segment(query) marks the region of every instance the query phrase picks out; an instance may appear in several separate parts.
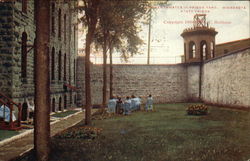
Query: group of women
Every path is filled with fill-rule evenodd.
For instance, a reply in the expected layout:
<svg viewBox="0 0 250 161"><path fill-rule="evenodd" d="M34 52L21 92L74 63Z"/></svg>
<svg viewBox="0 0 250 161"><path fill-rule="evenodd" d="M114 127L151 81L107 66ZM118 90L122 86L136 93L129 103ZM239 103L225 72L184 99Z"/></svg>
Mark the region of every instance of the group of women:
<svg viewBox="0 0 250 161"><path fill-rule="evenodd" d="M135 111L141 110L142 102L141 97L135 97L133 94L131 97L127 96L124 101L123 101L121 97L111 97L108 103L108 112L110 113L114 113L128 115L132 112ZM146 102L145 109L146 111L153 110L153 100L152 95L149 95Z"/></svg>

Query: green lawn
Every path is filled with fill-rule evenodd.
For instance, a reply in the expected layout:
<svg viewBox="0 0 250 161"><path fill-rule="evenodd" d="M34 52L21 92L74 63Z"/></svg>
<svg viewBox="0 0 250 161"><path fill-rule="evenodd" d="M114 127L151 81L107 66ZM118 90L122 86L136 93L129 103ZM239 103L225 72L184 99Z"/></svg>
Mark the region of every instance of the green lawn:
<svg viewBox="0 0 250 161"><path fill-rule="evenodd" d="M62 112L53 114L53 115L50 116L54 117L65 117L75 113L79 111L74 110L70 110L68 111Z"/></svg>
<svg viewBox="0 0 250 161"><path fill-rule="evenodd" d="M5 139L9 138L18 134L20 133L17 131L12 131L4 130L0 130L0 141L4 140Z"/></svg>
<svg viewBox="0 0 250 161"><path fill-rule="evenodd" d="M205 116L188 116L185 111L188 104L164 104L156 106L158 112L136 112L129 116L119 116L104 120L97 120L93 121L93 126L104 129L95 140L73 139L58 139L54 138L52 141L52 153L51 160L56 161L115 161L247 161L250 157L250 112L214 107L209 107L209 114Z"/></svg>

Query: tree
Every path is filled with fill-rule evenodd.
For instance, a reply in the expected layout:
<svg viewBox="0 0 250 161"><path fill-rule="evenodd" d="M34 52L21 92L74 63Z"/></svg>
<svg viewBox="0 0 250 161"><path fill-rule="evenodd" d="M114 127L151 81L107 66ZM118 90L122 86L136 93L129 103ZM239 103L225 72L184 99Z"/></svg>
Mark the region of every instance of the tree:
<svg viewBox="0 0 250 161"><path fill-rule="evenodd" d="M50 147L50 122L49 118L50 108L50 100L49 89L50 91L49 82L49 47L48 49L49 43L49 22L50 0L35 0L35 12L36 28L35 51L35 108L34 125L35 123L34 130L34 147L36 155L37 161L47 161L49 157Z"/></svg>
<svg viewBox="0 0 250 161"><path fill-rule="evenodd" d="M153 5L166 6L168 1L150 2L146 0L144 1L134 1L132 5L131 4L127 5L125 4L124 3L122 7L116 7L116 9L115 13L120 13L121 17L116 19L114 27L113 35L110 36L109 42L110 70L110 96L114 95L113 94L113 73L112 56L112 52L115 50L121 53L121 58L127 61L128 58L133 56L135 54L140 54L138 50L139 50L140 44L141 46L144 42L140 39L138 35L137 35L139 31L138 27L138 23L140 20L142 24L145 24L145 19L147 24L149 25L149 30L150 30L152 10L154 8ZM127 42L126 43L122 43L124 38ZM150 41L150 36L149 38L149 43ZM117 20L121 20L122 21L117 21ZM147 45L150 46L150 43ZM149 58L148 61L149 63Z"/></svg>
<svg viewBox="0 0 250 161"><path fill-rule="evenodd" d="M85 108L85 123L86 125L90 125L91 123L91 86L90 67L90 52L91 46L93 39L94 34L96 29L96 25L98 21L98 16L100 0L83 0L83 6L78 8L80 11L84 11L84 16L80 19L87 28L86 40L85 49L85 101L86 99Z"/></svg>
<svg viewBox="0 0 250 161"><path fill-rule="evenodd" d="M106 73L107 69L107 51L109 48L110 60L110 97L114 96L112 91L113 91L112 87L113 83L112 66L112 53L114 48L118 50L122 51L122 57L126 59L130 56L138 53L138 48L143 42L137 34L139 32L137 27L138 21L141 17L143 15L147 12L148 7L148 3L139 1L134 1L133 4L122 3L117 1L104 1L100 8L100 17L99 15L100 20L97 31L95 35L95 41L97 48L102 46L103 52L103 103L102 101L103 108L106 104L107 77Z"/></svg>
<svg viewBox="0 0 250 161"><path fill-rule="evenodd" d="M101 46L103 53L103 93L102 108L106 108L105 107L107 103L106 101L107 95L107 58L108 42L110 34L109 32L110 30L110 23L111 25L114 21L113 16L114 12L112 12L114 8L112 7L115 7L111 4L115 3L111 1L107 1L103 0L100 6L99 13L99 24L98 24L94 39L96 46L97 51L100 45Z"/></svg>

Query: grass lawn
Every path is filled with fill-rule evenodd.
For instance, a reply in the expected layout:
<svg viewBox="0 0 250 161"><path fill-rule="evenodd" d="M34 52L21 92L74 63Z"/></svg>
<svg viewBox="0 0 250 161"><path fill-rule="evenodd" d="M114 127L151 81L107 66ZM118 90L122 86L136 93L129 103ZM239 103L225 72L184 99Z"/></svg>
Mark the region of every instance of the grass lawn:
<svg viewBox="0 0 250 161"><path fill-rule="evenodd" d="M50 116L55 117L66 117L67 116L75 113L79 111L73 110L69 110L65 112L56 113Z"/></svg>
<svg viewBox="0 0 250 161"><path fill-rule="evenodd" d="M0 141L4 140L5 139L9 138L18 134L20 133L17 131L12 131L4 130L0 130Z"/></svg>
<svg viewBox="0 0 250 161"><path fill-rule="evenodd" d="M156 106L158 112L139 112L133 113L129 116L119 116L103 120L97 120L93 121L93 126L104 129L95 140L73 139L62 139L54 138L52 141L52 153L51 160L56 161L247 161L250 157L250 112L222 108L214 107L209 107L209 114L205 116L188 116L185 111L188 104L162 104Z"/></svg>

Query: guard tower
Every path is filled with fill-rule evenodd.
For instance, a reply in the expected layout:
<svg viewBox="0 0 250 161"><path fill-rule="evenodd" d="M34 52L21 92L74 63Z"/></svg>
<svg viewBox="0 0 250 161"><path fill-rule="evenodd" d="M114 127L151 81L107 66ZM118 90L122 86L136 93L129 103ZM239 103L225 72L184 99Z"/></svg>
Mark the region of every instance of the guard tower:
<svg viewBox="0 0 250 161"><path fill-rule="evenodd" d="M214 54L215 48L215 37L218 32L213 28L208 26L209 25L206 20L206 14L196 14L194 17L193 22L193 26L194 27L185 29L181 35L183 37L184 41L184 46L185 62L203 62L203 61L214 57L216 55Z"/></svg>

